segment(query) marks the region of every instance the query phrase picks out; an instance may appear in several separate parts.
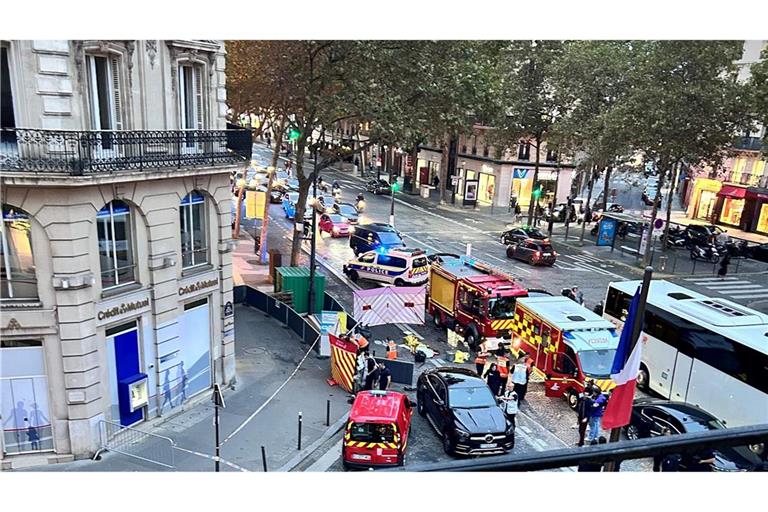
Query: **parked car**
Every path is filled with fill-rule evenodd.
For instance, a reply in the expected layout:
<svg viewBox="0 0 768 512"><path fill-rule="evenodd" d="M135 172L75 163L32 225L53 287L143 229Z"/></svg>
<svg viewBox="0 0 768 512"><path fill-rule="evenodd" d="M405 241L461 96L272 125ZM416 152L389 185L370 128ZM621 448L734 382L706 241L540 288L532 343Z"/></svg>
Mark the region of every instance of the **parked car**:
<svg viewBox="0 0 768 512"><path fill-rule="evenodd" d="M319 216L318 224L320 231L329 233L333 237L340 237L349 236L350 230L350 226L341 215L325 213Z"/></svg>
<svg viewBox="0 0 768 512"><path fill-rule="evenodd" d="M511 245L523 241L527 239L546 240L547 236L537 228L528 226L523 226L511 229L502 233L500 239L501 243L505 245Z"/></svg>
<svg viewBox="0 0 768 512"><path fill-rule="evenodd" d="M554 249L549 241L545 240L526 239L524 241L508 246L506 252L508 258L525 261L531 265L539 265L552 266L556 261L557 253Z"/></svg>
<svg viewBox="0 0 768 512"><path fill-rule="evenodd" d="M768 243L764 243L747 249L746 250L747 257L757 260L757 261L768 262Z"/></svg>
<svg viewBox="0 0 768 512"><path fill-rule="evenodd" d="M366 189L369 193L387 195L391 194L391 187L388 181L383 179L375 179L369 181L366 185Z"/></svg>
<svg viewBox="0 0 768 512"><path fill-rule="evenodd" d="M350 246L356 256L362 253L381 248L384 250L396 248L405 247L405 243L399 233L391 225L380 223L372 223L370 224L360 225L352 228L350 238Z"/></svg>
<svg viewBox="0 0 768 512"><path fill-rule="evenodd" d="M463 368L442 367L425 371L419 376L417 384L417 410L420 415L424 416L442 439L444 451L452 455L486 455L506 453L514 447L514 426L507 420L486 383L471 370Z"/></svg>
<svg viewBox="0 0 768 512"><path fill-rule="evenodd" d="M349 224L354 225L358 224L359 220L359 214L357 210L354 205L347 203L334 203L333 207L335 212L345 218Z"/></svg>
<svg viewBox="0 0 768 512"><path fill-rule="evenodd" d="M628 439L632 440L640 438L663 435L665 429L669 429L671 435L717 430L726 428L725 424L709 413L700 408L684 402L673 402L656 399L638 399L634 402L629 425L625 426L625 433ZM712 470L717 471L741 471L750 470L761 463L760 456L748 447L732 447L715 450L715 459Z"/></svg>

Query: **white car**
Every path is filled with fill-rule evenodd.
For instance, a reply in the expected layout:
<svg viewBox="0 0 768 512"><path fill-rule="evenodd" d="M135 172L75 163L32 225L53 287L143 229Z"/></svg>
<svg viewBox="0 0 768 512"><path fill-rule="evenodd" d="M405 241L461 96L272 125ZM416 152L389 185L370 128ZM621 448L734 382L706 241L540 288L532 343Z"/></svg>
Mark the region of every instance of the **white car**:
<svg viewBox="0 0 768 512"><path fill-rule="evenodd" d="M429 273L429 262L424 251L420 249L411 249L401 248L396 250L382 251L375 250L364 253L346 263L343 268L344 273L354 282L361 278L400 286L424 284L427 280Z"/></svg>

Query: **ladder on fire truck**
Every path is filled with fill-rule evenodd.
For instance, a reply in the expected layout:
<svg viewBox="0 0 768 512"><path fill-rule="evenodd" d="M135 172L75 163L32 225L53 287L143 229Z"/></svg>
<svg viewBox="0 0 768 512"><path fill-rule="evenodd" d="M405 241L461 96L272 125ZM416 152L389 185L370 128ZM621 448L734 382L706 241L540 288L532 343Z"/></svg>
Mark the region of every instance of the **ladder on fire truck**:
<svg viewBox="0 0 768 512"><path fill-rule="evenodd" d="M463 263L477 270L487 274L505 278L516 283L519 277L499 267L483 261L481 261L474 257L462 256L461 259Z"/></svg>

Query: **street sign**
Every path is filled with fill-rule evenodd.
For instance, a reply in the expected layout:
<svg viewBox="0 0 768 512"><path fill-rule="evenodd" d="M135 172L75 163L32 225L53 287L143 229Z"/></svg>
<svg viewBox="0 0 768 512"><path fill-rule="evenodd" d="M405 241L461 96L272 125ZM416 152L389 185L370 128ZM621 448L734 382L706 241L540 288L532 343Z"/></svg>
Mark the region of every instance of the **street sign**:
<svg viewBox="0 0 768 512"><path fill-rule="evenodd" d="M224 408L226 407L224 402L223 395L220 388L219 384L214 384L212 399L213 402L216 406Z"/></svg>
<svg viewBox="0 0 768 512"><path fill-rule="evenodd" d="M232 302L230 301L229 301L225 303L224 308L224 317L228 317L233 315L234 311Z"/></svg>
<svg viewBox="0 0 768 512"><path fill-rule="evenodd" d="M663 219L658 218L655 220L654 227L656 229L660 229L664 226L664 222Z"/></svg>
<svg viewBox="0 0 768 512"><path fill-rule="evenodd" d="M459 177L455 175L451 177L451 184L454 186L458 184L459 178Z"/></svg>

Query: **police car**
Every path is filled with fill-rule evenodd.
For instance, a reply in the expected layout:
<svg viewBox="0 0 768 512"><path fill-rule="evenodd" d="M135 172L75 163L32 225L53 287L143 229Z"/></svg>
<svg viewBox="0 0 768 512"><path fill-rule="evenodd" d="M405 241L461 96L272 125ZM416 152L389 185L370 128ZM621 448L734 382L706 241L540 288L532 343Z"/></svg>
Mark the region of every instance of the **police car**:
<svg viewBox="0 0 768 512"><path fill-rule="evenodd" d="M382 247L377 250L369 251L364 253L346 263L343 268L344 273L354 282L361 278L401 286L422 284L426 282L429 274L429 262L424 251L420 249L409 249L403 248L386 250Z"/></svg>

